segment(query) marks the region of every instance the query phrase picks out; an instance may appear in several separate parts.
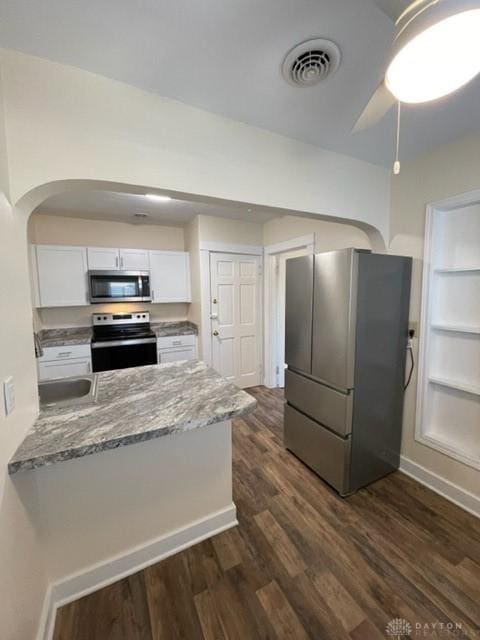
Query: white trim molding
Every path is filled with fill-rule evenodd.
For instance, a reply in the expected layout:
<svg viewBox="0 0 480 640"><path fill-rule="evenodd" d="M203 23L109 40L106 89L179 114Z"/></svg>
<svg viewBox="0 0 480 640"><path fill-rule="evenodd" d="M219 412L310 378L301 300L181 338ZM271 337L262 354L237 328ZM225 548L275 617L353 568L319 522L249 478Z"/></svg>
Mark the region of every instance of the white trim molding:
<svg viewBox="0 0 480 640"><path fill-rule="evenodd" d="M275 388L277 384L276 360L277 346L277 316L276 311L277 307L276 264L276 257L284 253L304 248L313 255L315 246L315 233L290 239L286 241L265 246L264 251L264 361L264 377L263 384L269 388Z"/></svg>
<svg viewBox="0 0 480 640"><path fill-rule="evenodd" d="M251 255L263 255L263 247L258 245L239 244L207 241L200 241L199 246L201 251L225 253L233 253Z"/></svg>
<svg viewBox="0 0 480 640"><path fill-rule="evenodd" d="M57 609L69 603L137 572L185 549L237 525L236 508L233 502L229 507L192 522L188 526L172 531L165 535L129 550L120 556L116 556L103 563L92 566L80 573L71 575L61 581L49 585L44 602L36 640L52 640Z"/></svg>
<svg viewBox="0 0 480 640"><path fill-rule="evenodd" d="M469 455L473 452L468 450L458 449L443 442L433 434L428 434L425 416L428 412L426 401L429 383L433 378L428 377L428 363L431 358L429 353L431 341L430 335L432 330L436 325L433 317L432 284L435 275L434 252L434 240L436 233L434 229L436 214L440 213L453 212L459 209L480 203L480 190L474 190L438 201L427 203L426 208L424 242L420 321L418 360L417 367L416 409L415 414L415 440L420 443L445 455L475 469L480 470L480 462L477 455Z"/></svg>
<svg viewBox="0 0 480 640"><path fill-rule="evenodd" d="M265 246L264 251L264 255L270 255L282 253L298 249L312 245L312 250L315 243L315 234L308 234L303 236L298 237L281 242Z"/></svg>
<svg viewBox="0 0 480 640"><path fill-rule="evenodd" d="M480 497L447 480L406 457L401 456L400 467L400 471L414 479L473 515L480 518Z"/></svg>

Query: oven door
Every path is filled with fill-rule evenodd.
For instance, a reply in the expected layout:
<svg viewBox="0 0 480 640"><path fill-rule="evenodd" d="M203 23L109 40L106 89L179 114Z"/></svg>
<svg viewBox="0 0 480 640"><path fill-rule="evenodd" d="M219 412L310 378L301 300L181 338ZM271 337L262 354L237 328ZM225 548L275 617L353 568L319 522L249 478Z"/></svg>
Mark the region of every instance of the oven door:
<svg viewBox="0 0 480 640"><path fill-rule="evenodd" d="M129 271L89 271L89 280L90 302L95 303L128 302L147 302L151 301L149 276L149 272Z"/></svg>
<svg viewBox="0 0 480 640"><path fill-rule="evenodd" d="M94 372L157 364L157 355L156 338L145 338L147 339L110 341L92 343L92 368Z"/></svg>

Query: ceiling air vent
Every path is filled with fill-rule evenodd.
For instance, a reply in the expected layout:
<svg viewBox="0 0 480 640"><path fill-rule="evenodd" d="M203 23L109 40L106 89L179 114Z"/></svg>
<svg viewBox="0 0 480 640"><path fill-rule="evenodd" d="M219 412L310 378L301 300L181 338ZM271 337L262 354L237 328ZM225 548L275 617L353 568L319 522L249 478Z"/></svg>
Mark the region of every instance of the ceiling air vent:
<svg viewBox="0 0 480 640"><path fill-rule="evenodd" d="M294 47L286 56L282 65L282 73L286 81L290 84L297 87L310 87L319 83L335 73L340 63L341 54L338 46L331 41L323 39L310 39Z"/></svg>

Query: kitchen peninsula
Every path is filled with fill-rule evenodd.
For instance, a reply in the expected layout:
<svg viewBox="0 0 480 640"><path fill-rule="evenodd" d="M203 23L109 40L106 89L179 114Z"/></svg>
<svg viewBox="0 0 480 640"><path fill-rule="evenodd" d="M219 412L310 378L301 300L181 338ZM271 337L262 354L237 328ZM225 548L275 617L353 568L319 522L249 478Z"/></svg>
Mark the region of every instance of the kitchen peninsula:
<svg viewBox="0 0 480 640"><path fill-rule="evenodd" d="M45 407L10 462L9 469L25 507L46 545L54 594L52 602L69 601L218 532L236 524L236 510L232 498L231 418L254 411L256 400L224 379L201 361L186 361L98 373L96 403Z"/></svg>

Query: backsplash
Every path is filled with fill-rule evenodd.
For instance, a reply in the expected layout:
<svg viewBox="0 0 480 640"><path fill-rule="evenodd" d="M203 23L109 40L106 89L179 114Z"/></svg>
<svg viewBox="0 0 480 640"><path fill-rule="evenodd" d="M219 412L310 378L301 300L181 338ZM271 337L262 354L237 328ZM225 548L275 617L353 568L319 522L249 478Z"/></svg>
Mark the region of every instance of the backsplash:
<svg viewBox="0 0 480 640"><path fill-rule="evenodd" d="M35 310L36 312L34 322L36 330L44 329L78 327L87 326L91 326L91 317L93 313L124 312L133 312L145 310L150 312L151 323L165 321L187 320L188 304L160 304L138 303L117 303L115 304L100 304L78 307L68 307L40 308Z"/></svg>

